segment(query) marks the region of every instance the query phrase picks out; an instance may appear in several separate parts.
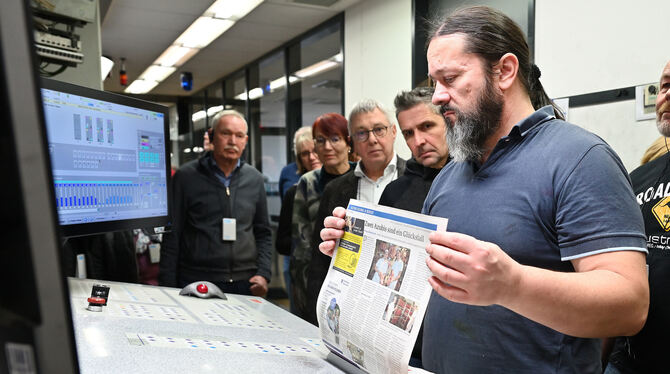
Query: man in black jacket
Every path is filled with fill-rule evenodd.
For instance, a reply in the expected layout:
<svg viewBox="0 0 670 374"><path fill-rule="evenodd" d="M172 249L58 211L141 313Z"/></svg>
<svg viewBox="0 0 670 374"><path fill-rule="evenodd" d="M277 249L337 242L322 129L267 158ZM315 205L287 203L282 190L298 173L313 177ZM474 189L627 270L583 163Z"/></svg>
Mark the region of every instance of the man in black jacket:
<svg viewBox="0 0 670 374"><path fill-rule="evenodd" d="M430 189L434 179L449 159L448 147L446 140L446 124L438 106L431 103L434 89L428 87L418 87L410 91L403 91L396 96L394 103L396 110L396 115L401 132L414 157L407 161L405 174L389 184L385 189L380 199L379 204L420 213L425 199ZM423 324L411 355L410 364L415 367L422 367L421 359Z"/></svg>
<svg viewBox="0 0 670 374"><path fill-rule="evenodd" d="M212 142L213 150L199 159L185 164L175 173L173 181L173 231L165 237L161 255L159 281L162 286L183 287L192 282L205 280L214 283L225 292L261 296L267 293L271 272L272 245L265 192L262 174L240 159L247 143L247 124L243 116L236 111L226 110L216 115L213 120L214 125Z"/></svg>
<svg viewBox="0 0 670 374"><path fill-rule="evenodd" d="M431 187L432 181L449 159L448 147L446 141L446 124L438 106L431 103L434 90L428 87L419 87L409 91L404 91L398 94L395 99L396 115L401 132L414 157L407 161L405 174L389 184L385 189L380 199L379 204L420 213L426 196Z"/></svg>

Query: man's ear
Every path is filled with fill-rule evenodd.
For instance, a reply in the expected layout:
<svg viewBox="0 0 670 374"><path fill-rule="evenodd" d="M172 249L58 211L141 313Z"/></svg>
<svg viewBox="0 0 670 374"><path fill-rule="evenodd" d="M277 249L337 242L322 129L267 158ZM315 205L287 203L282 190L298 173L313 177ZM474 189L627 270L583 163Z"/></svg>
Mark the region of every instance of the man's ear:
<svg viewBox="0 0 670 374"><path fill-rule="evenodd" d="M513 53L507 53L502 56L496 65L494 70L497 74L498 78L498 84L500 89L504 91L511 87L517 76L519 67L519 62L517 58Z"/></svg>

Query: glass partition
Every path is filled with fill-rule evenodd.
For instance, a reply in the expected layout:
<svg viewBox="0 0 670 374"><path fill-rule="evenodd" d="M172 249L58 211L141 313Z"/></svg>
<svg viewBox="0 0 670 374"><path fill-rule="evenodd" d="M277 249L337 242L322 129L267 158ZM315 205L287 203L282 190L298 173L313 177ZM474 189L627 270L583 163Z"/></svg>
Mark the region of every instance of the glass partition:
<svg viewBox="0 0 670 374"><path fill-rule="evenodd" d="M302 115L303 125L311 125L317 117L325 113L334 112L342 114L343 74L343 56L341 48L341 28L338 22L319 31L300 42L300 69L290 74L301 80Z"/></svg>

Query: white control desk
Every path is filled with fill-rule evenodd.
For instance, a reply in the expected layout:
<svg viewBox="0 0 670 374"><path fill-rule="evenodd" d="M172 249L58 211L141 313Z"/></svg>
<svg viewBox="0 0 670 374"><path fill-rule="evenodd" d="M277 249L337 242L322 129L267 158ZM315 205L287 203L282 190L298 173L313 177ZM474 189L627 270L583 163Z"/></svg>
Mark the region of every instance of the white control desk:
<svg viewBox="0 0 670 374"><path fill-rule="evenodd" d="M84 374L125 373L317 373L343 373L325 359L328 351L321 342L317 328L261 298L227 294L228 300L199 298L179 295L179 289L144 285L70 278L69 283L74 327L80 370ZM101 312L93 312L86 309L93 284L103 284L110 287L108 302Z"/></svg>

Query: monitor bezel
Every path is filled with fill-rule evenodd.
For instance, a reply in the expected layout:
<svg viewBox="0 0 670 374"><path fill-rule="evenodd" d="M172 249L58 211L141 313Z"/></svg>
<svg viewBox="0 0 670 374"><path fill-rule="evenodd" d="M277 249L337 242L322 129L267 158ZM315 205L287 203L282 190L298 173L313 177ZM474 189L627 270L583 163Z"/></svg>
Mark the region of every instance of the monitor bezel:
<svg viewBox="0 0 670 374"><path fill-rule="evenodd" d="M40 77L40 98L42 93L41 89L47 89L107 102L162 113L164 119L163 123L165 138L164 146L165 158L167 197L167 214L162 216L145 217L87 223L65 224L58 223L63 237L74 237L98 234L108 232L137 229L151 229L163 226L163 231L168 231L171 225L172 209L171 198L172 194L171 187L170 138L169 127L169 108L159 104L110 92L93 89L47 78ZM45 120L43 132L46 138L46 120ZM47 137L46 142L50 143Z"/></svg>

